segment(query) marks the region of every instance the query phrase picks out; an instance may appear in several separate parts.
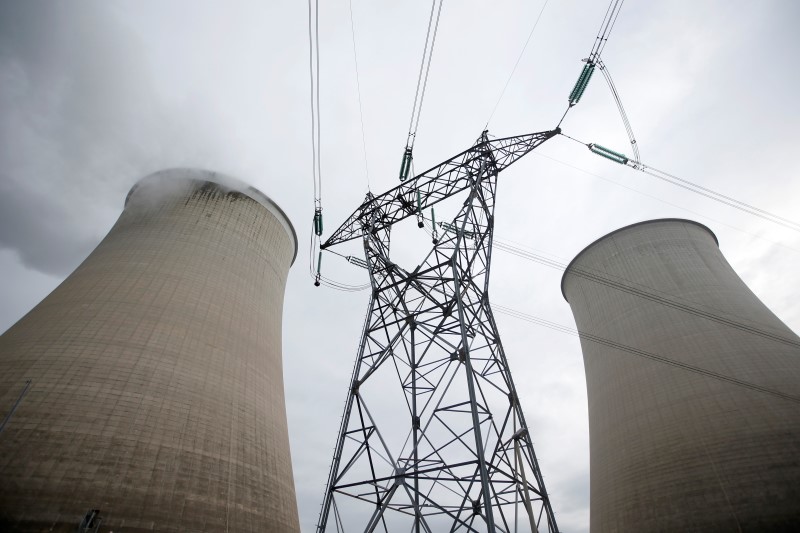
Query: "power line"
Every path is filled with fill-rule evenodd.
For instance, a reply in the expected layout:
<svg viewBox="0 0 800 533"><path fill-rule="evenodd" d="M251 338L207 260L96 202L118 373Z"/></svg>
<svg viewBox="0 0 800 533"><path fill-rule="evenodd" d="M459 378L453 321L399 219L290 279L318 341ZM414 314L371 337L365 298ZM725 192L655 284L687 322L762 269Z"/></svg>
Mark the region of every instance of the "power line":
<svg viewBox="0 0 800 533"><path fill-rule="evenodd" d="M600 59L601 54L605 47L611 32L615 24L622 7L624 0L611 0L599 29L589 56L583 60L585 64L568 98L568 106L558 123L558 127L560 127L570 109L578 103L587 87L596 67L601 64ZM608 77L609 85L612 89L612 93L616 93L612 83Z"/></svg>
<svg viewBox="0 0 800 533"><path fill-rule="evenodd" d="M725 313L721 310L668 294L648 286L636 283L627 279L584 267L573 265L570 270L572 274L580 277L651 301L732 327L736 329L767 338L789 345L800 348L800 342L782 336L751 324L743 322L741 317ZM527 260L565 272L567 265L562 263L495 239L494 246L498 249Z"/></svg>
<svg viewBox="0 0 800 533"><path fill-rule="evenodd" d="M322 284L330 288L346 292L359 292L370 288L370 283L358 285L352 285L339 282L325 277L321 277ZM355 264L364 268L365 262L356 260L351 256L346 256L332 249L325 249L329 252L344 259L350 263Z"/></svg>
<svg viewBox="0 0 800 533"><path fill-rule="evenodd" d="M536 151L535 156L544 158L604 181L633 192L687 212L704 219L712 221L755 238L761 239L800 254L799 250L780 242L726 223L719 220L677 204L667 201L659 197L628 186L603 176L584 169L556 158L544 154ZM572 139L572 138L562 133L566 137Z"/></svg>
<svg viewBox="0 0 800 533"><path fill-rule="evenodd" d="M561 135L573 141L586 146L594 153L618 163L629 167L671 184L741 211L795 231L800 232L800 223L788 219L770 212L693 182L644 164L639 161L632 161L623 154L593 143L584 143L568 135L561 133Z"/></svg>
<svg viewBox="0 0 800 533"><path fill-rule="evenodd" d="M732 315L718 309L659 291L652 287L636 283L630 280L593 269L572 265L571 272L575 275L648 300L657 303L726 325L730 327L792 346L800 348L800 342L782 336L748 323L742 322L743 318ZM565 271L568 265L495 238L492 245L498 249L524 259L561 271ZM424 219L426 232L432 235L428 219ZM443 230L447 231L447 226L439 223Z"/></svg>
<svg viewBox="0 0 800 533"><path fill-rule="evenodd" d="M425 42L418 77L410 121L407 142L407 148L413 149L418 124L431 63L439 22L443 0L433 0L432 2ZM433 33L431 38L431 30L433 27ZM422 86L422 93L420 96L420 89ZM436 8L438 2L438 10Z"/></svg>
<svg viewBox="0 0 800 533"><path fill-rule="evenodd" d="M800 349L800 342L782 336L750 324L745 324L732 315L725 316L717 309L706 310L699 307L697 303L688 301L663 293L652 288L636 284L629 280L590 269L573 266L570 271L575 275L651 301L732 327L746 333L758 335ZM588 333L583 333L566 326L521 312L505 306L492 304L492 309L498 312L561 332L577 336L584 340L595 342L613 348L732 384L800 403L800 398L728 376L626 345ZM568 266L563 263L494 238L494 246L498 249L519 257L562 271ZM426 232L431 234L429 219L424 219ZM349 259L344 255L337 253L341 258Z"/></svg>
<svg viewBox="0 0 800 533"><path fill-rule="evenodd" d="M495 113L518 66L524 54L542 15L544 10L550 0L545 0L535 20L532 28L529 33L524 45L500 94L486 122L484 129L487 129L489 124Z"/></svg>
<svg viewBox="0 0 800 533"><path fill-rule="evenodd" d="M432 0L424 48L415 92L406 145L403 152L399 176L400 181L405 181L408 177L412 167L413 159L413 149L427 85L435 42L437 35L443 0Z"/></svg>
<svg viewBox="0 0 800 533"><path fill-rule="evenodd" d="M368 165L365 130L364 124L359 74L357 52L352 4L352 0L348 0L351 26L351 30L355 68L357 89L359 108L359 114L361 126L362 143L366 178L368 191L371 190Z"/></svg>
<svg viewBox="0 0 800 533"><path fill-rule="evenodd" d="M663 171L642 164L640 170L649 175L668 182L727 205L796 231L800 231L800 223L793 221L725 195Z"/></svg>
<svg viewBox="0 0 800 533"><path fill-rule="evenodd" d="M744 332L762 336L800 349L799 342L737 320L735 316L723 316L719 310L708 311L697 307L697 303L688 301L682 302L677 298L645 286L636 287L632 281L590 269L573 266L571 272L575 275L669 307L724 324ZM709 377L792 401L800 402L800 398L708 370L635 348L591 334L578 332L577 330L500 305L492 305L492 309L502 313L587 340ZM498 249L558 270L564 271L568 265L529 251L510 243L494 239L494 246ZM431 234L429 219L424 219L426 233ZM348 258L337 253L340 257Z"/></svg>
<svg viewBox="0 0 800 533"><path fill-rule="evenodd" d="M320 198L319 181L318 150L318 138L317 134L318 124L318 99L315 98L318 94L318 60L315 67L315 57L318 57L318 48L317 44L318 31L317 14L318 4L315 4L313 0L308 0L308 25L310 92L312 164L313 194L315 208Z"/></svg>
<svg viewBox="0 0 800 533"><path fill-rule="evenodd" d="M590 62L595 63L600 57L606 45L611 32L615 24L624 0L612 0L610 3L597 35L591 52L589 58Z"/></svg>
<svg viewBox="0 0 800 533"><path fill-rule="evenodd" d="M761 386L751 382L742 380L654 353L636 348L592 334L581 332L572 328L531 315L500 305L493 304L492 309L497 312L560 332L578 337L582 340L594 342L611 348L662 363L720 381L777 397L794 402L800 403L800 397L784 393L777 390Z"/></svg>
<svg viewBox="0 0 800 533"><path fill-rule="evenodd" d="M309 273L311 278L315 283L326 287L344 292L357 292L369 289L371 284L351 285L323 276L321 273L321 267L319 263L316 272L314 269L314 253L317 252L317 259L321 264L321 250L319 250L318 241L312 230L311 234L309 250ZM346 259L346 257L336 251L328 249L328 251Z"/></svg>
<svg viewBox="0 0 800 533"><path fill-rule="evenodd" d="M648 300L657 303L726 325L735 329L764 337L781 343L800 348L800 342L784 337L751 324L743 322L744 319L715 308L668 294L648 286L592 269L573 265L570 271L575 275ZM492 245L498 249L527 260L561 271L565 271L568 265L495 238ZM433 231L429 228L430 220L423 218L425 231L431 236ZM444 231L448 231L447 226L443 223L438 223Z"/></svg>
<svg viewBox="0 0 800 533"><path fill-rule="evenodd" d="M597 64L606 81L619 112L628 136L634 156L637 169L641 159L640 151L629 120L624 108L620 97L607 67L598 56Z"/></svg>
<svg viewBox="0 0 800 533"><path fill-rule="evenodd" d="M590 269L573 266L571 272L575 275L669 307L711 320L731 327L793 346L800 347L800 342L781 336L748 323L742 322L742 318L728 314L721 310L661 292L651 287L635 283L626 279ZM563 263L526 250L520 247L494 238L493 244L497 249L528 260L562 271L566 270L567 265ZM424 230L433 238L434 232L433 222L424 216L420 216ZM437 224L445 231L449 231L448 226L441 222Z"/></svg>
<svg viewBox="0 0 800 533"><path fill-rule="evenodd" d="M319 0L315 0L315 25L314 38L315 58L316 102L316 136L317 158L316 156L318 187L317 191L318 197L318 201L321 207L322 192L321 151L321 122L320 99L320 70L319 66L320 62L319 43Z"/></svg>
<svg viewBox="0 0 800 533"><path fill-rule="evenodd" d="M321 267L322 253L319 247L319 240L323 232L322 205L321 139L320 86L319 20L319 0L308 0L309 71L310 77L310 88L312 167L314 215L312 229L309 241L309 272L316 285L322 285L342 291L354 292L366 289L370 285L362 286L349 285L321 276ZM352 5L350 5L351 29L353 36L354 57L356 62L356 74L359 102L359 110L361 114L361 104L360 85L358 79L358 72L354 29L352 13ZM369 180L366 156L366 147L362 113L361 117L362 131L362 139L364 147L365 169L367 173L367 181L369 189ZM314 265L315 251L317 255L317 266L315 274Z"/></svg>
<svg viewBox="0 0 800 533"><path fill-rule="evenodd" d="M323 276L321 277L322 285L337 290L344 292L360 292L366 290L370 288L370 283L359 285L352 285L340 283Z"/></svg>
<svg viewBox="0 0 800 533"><path fill-rule="evenodd" d="M314 213L309 252L309 270L317 286L320 281L320 272L321 254L319 255L316 276L314 276L314 249L319 250L319 238L322 234L323 229L322 208L321 140L319 62L319 0L308 0L308 24L310 92L311 130L312 164L313 198L313 205Z"/></svg>
<svg viewBox="0 0 800 533"><path fill-rule="evenodd" d="M415 137L417 131L428 80L429 76L430 67L432 60L433 51L438 29L443 0L439 0L439 5L436 16L433 35L431 41L430 49L428 55L427 64L425 70L425 75L423 79L422 92L420 96L419 103L413 129L414 135ZM412 147L414 142L412 138Z"/></svg>

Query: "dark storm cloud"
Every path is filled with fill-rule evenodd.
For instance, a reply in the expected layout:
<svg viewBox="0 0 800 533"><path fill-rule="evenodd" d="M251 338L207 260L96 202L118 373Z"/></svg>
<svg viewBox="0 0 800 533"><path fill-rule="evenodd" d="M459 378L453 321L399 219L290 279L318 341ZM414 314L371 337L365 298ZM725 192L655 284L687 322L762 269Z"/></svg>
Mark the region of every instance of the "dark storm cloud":
<svg viewBox="0 0 800 533"><path fill-rule="evenodd" d="M79 235L70 225L75 223L67 207L50 198L46 191L39 193L21 186L6 175L0 175L0 244L17 252L25 265L47 273L61 274L77 265L92 249L96 243L94 238Z"/></svg>
<svg viewBox="0 0 800 533"><path fill-rule="evenodd" d="M115 41L108 39L109 24L101 24L97 12L85 9L81 4L52 4L41 2L4 2L0 8L0 72L3 81L0 90L0 112L4 118L0 127L0 245L17 252L24 264L41 271L62 274L74 267L91 249L97 239L96 221L103 218L102 209L91 203L106 192L102 182L90 185L97 177L84 170L86 159L94 163L89 168L102 166L104 145L92 138L98 129L109 131L107 122L121 119L110 113L104 93L112 92L126 82L123 69L118 69L108 60ZM67 16L66 9L78 13Z"/></svg>
<svg viewBox="0 0 800 533"><path fill-rule="evenodd" d="M179 134L191 113L179 114L180 119L165 115L142 54L143 44L102 5L83 3L4 2L0 7L0 113L3 117L0 132L0 247L15 251L26 266L48 273L66 274L88 254L113 221L128 188L139 176L180 159L175 157L191 141ZM193 142L200 136L199 129L191 135Z"/></svg>

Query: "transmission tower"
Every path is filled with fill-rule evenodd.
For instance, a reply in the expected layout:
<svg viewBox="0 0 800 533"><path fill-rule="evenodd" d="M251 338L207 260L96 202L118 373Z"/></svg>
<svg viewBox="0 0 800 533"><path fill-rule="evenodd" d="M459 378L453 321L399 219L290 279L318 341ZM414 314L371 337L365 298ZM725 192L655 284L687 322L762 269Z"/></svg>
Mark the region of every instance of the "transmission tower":
<svg viewBox="0 0 800 533"><path fill-rule="evenodd" d="M557 526L489 302L488 291L498 173L561 131L557 130L491 140L485 131L472 147L378 197L368 194L361 206L320 247L324 249L359 237L363 242L372 291L317 528L318 531L459 532L557 532ZM409 271L390 260L391 225L415 215L422 226L424 209L466 190L467 198L451 223L442 225L442 233L423 262ZM398 383L395 390L386 388L386 374Z"/></svg>

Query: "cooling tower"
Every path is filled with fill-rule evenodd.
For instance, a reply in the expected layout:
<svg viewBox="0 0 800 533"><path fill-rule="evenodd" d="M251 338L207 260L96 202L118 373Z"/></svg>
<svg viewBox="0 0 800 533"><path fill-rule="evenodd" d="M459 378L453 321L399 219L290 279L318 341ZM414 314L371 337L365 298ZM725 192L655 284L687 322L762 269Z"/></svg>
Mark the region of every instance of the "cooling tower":
<svg viewBox="0 0 800 533"><path fill-rule="evenodd" d="M562 289L581 333L589 403L591 526L592 532L673 532L800 531L800 339L751 292L721 255L715 235L706 227L687 220L666 219L644 222L620 229L591 244L574 259L563 276Z"/></svg>
<svg viewBox="0 0 800 533"><path fill-rule="evenodd" d="M91 509L100 513L84 522L85 531L140 532L299 532L284 401L281 350L282 310L286 278L298 244L288 217L265 195L219 174L197 170L175 169L148 176L131 190L120 218L96 249L63 283L0 338L0 418L17 406L0 434L0 531L75 531Z"/></svg>

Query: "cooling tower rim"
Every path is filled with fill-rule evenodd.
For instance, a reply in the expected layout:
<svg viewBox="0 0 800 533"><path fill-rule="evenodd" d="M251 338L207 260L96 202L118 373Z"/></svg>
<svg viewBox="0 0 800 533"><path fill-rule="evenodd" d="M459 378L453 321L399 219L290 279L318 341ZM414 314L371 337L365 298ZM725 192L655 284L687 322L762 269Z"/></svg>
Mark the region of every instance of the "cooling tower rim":
<svg viewBox="0 0 800 533"><path fill-rule="evenodd" d="M152 173L142 178L131 188L126 197L124 206L127 205L135 190L145 183L160 180L175 180L179 179L195 181L199 184L212 183L222 188L240 193L262 205L275 216L293 240L294 250L291 265L296 260L298 249L298 239L294 227L289 218L279 205L268 196L259 190L238 179L226 174L219 172L187 167L178 167L162 170Z"/></svg>
<svg viewBox="0 0 800 533"><path fill-rule="evenodd" d="M560 282L562 295L567 303L568 301L565 291L565 282L572 266L580 259L583 254L596 245L610 237L632 228L648 224L671 222L688 223L698 226L708 232L714 240L717 246L719 246L719 240L713 231L702 223L688 219L676 218L661 218L642 221L625 226L600 237L592 242L581 250L569 263L565 269Z"/></svg>

